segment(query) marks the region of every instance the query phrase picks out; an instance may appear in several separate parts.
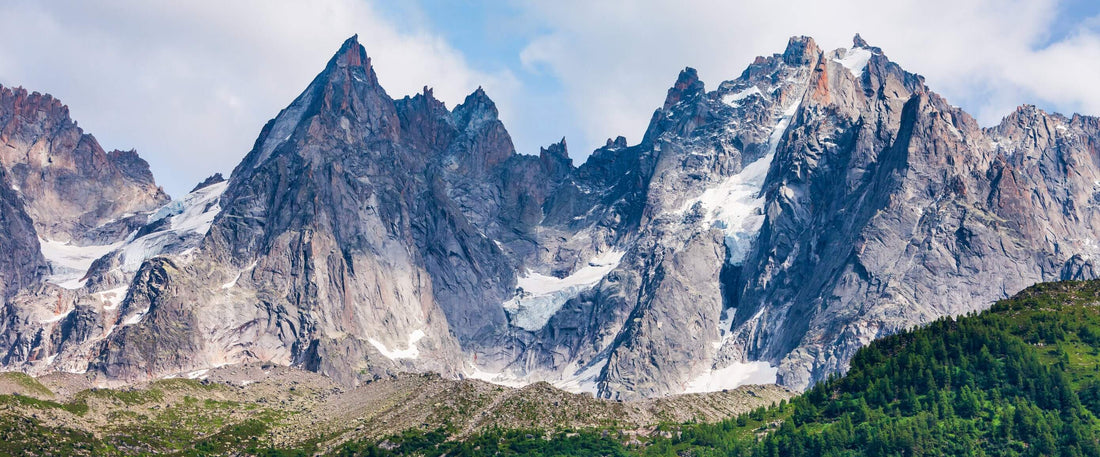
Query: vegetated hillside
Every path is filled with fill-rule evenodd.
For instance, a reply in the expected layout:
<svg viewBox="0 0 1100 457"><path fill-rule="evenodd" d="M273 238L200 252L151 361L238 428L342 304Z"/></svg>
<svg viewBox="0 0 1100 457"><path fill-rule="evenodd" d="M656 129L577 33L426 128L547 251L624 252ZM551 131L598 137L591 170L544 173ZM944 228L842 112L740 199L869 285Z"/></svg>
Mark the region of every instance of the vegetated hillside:
<svg viewBox="0 0 1100 457"><path fill-rule="evenodd" d="M298 455L324 454L349 441L374 442L392 434L439 434L456 439L482 435L488 430L597 428L647 433L661 422L713 422L791 397L791 392L776 386L748 386L726 392L685 395L633 402L614 402L562 391L542 382L517 389L476 381L453 381L434 374L408 374L377 380L350 390L317 373L270 365L244 365L190 374L205 379L164 379L136 389L89 389L89 379L80 375L47 376L38 380L21 373L0 373L0 455Z"/></svg>
<svg viewBox="0 0 1100 457"><path fill-rule="evenodd" d="M459 443L441 441L443 437L409 432L378 444L346 444L341 455L628 455L659 456L792 456L1033 455L1100 456L1100 324L1100 281L1048 283L1037 285L995 305L991 310L955 319L941 319L927 326L879 340L857 353L846 376L827 380L786 404L758 410L715 424L665 425L645 439L601 431L577 433L545 433L492 431Z"/></svg>

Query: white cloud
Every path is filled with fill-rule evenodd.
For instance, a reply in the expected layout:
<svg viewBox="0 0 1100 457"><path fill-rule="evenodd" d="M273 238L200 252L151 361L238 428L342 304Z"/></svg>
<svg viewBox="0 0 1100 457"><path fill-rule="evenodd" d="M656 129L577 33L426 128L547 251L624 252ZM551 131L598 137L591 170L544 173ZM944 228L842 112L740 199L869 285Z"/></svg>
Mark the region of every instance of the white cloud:
<svg viewBox="0 0 1100 457"><path fill-rule="evenodd" d="M505 112L518 83L506 72L486 73L473 70L460 53L426 29L397 30L366 2L357 0L325 0L321 1L267 0L156 2L132 0L42 2L17 0L0 4L0 78L0 83L51 93L70 106L73 117L106 148L135 149L151 163L156 179L177 197L203 177L217 171L228 172L251 147L263 124L294 98L322 68L344 39L356 33L372 58L381 83L394 98L417 92L425 85L434 87L435 95L452 106L482 84Z"/></svg>
<svg viewBox="0 0 1100 457"><path fill-rule="evenodd" d="M1044 0L904 0L896 1L860 0L828 2L814 0L665 2L660 0L614 1L563 0L528 4L528 15L548 32L533 40L521 55L526 68L548 68L562 80L568 100L584 128L586 146L598 145L603 139L623 132L633 142L639 140L654 108L658 107L680 68L695 66L710 90L721 81L737 77L756 55L781 52L790 35L810 35L826 50L849 46L856 31L909 71L924 74L930 87L976 115L983 124L993 124L1019 104L1032 103L1061 111L1100 114L1100 84L1094 83L1100 71L1100 36L1084 26L1098 21L1080 17L1081 28L1072 32L1052 30L1060 3ZM1060 36L1060 41L1049 43L1052 36Z"/></svg>

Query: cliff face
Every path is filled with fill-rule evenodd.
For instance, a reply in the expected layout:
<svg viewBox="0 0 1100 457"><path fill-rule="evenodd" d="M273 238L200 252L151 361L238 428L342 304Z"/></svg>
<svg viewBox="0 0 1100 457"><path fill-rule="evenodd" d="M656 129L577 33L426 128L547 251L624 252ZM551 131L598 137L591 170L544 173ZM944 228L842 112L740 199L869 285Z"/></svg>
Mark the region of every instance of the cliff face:
<svg viewBox="0 0 1100 457"><path fill-rule="evenodd" d="M84 288L93 261L122 244L147 221L151 211L168 203L169 198L154 182L147 163L132 151L104 151L92 136L84 133L69 117L68 108L50 96L0 86L0 238L0 277L4 290L4 305L0 314L0 358L7 367L32 371L44 369L71 369L86 366L90 355L87 341L99 336L104 324L101 309L126 291L114 290L108 298ZM63 363L56 358L65 351L72 363Z"/></svg>
<svg viewBox="0 0 1100 457"><path fill-rule="evenodd" d="M41 252L33 221L28 215L23 201L13 187L7 173L0 169L0 253L5 254L0 257L0 296L7 298L21 290L37 283L46 272L47 266Z"/></svg>
<svg viewBox="0 0 1100 457"><path fill-rule="evenodd" d="M234 171L220 202L221 210L193 260L166 276L180 285L150 290L147 320L187 318L202 341L192 348L189 332L166 346L149 349L144 339L119 332L110 345L134 350L106 355L98 363L110 377L139 378L146 372L182 371L251 357L304 366L349 383L398 370L431 370L458 377L468 365L460 345L492 344L507 335L507 319L501 305L513 290L518 262L504 253L504 242L532 252L531 241L523 239L549 190L561 177L553 160L516 155L491 100L479 89L451 112L428 91L393 101L380 86L363 48L353 39L344 44L325 69L291 105L265 127L254 148ZM163 305L177 302L190 303L186 317ZM186 362L171 357L180 351L193 354Z"/></svg>
<svg viewBox="0 0 1100 457"><path fill-rule="evenodd" d="M843 368L855 350L875 338L940 317L981 309L1038 281L1094 277L1092 262L1097 255L1094 198L1098 187L1095 119L1077 116L1070 120L1025 106L992 129L981 129L971 117L927 89L920 78L901 70L880 52L857 41L853 49L822 55L820 67L769 172L765 224L741 275L734 328L738 342L728 353L778 362L780 383L801 389ZM870 52L866 66L848 72L852 54Z"/></svg>
<svg viewBox="0 0 1100 457"><path fill-rule="evenodd" d="M104 151L93 136L86 134L70 119L68 108L49 95L30 93L23 89L0 87L0 163L8 173L12 188L22 196L39 236L48 240L79 245L105 244L119 241L144 221L133 215L157 208L168 201L167 195L155 184L147 163L133 151Z"/></svg>
<svg viewBox="0 0 1100 457"><path fill-rule="evenodd" d="M538 156L517 154L489 96L480 88L450 110L430 92L394 100L380 87L369 58L353 36L305 91L263 129L256 143L227 181L212 177L178 202L164 202L139 158L115 152L91 167L100 150L89 137L60 150L70 168L34 161L38 176L94 176L133 184L83 207L139 222L118 224L77 213L35 211L35 204L68 194L25 177L12 181L10 205L12 242L38 253L26 221L45 234L40 256L0 268L0 274L18 279L5 308L5 364L28 371L89 370L106 383L120 383L246 361L269 361L312 369L349 385L397 371L432 371L511 384L547 380L565 388L621 399L730 388L743 383L778 382L797 389L845 368L848 358L871 339L943 316L980 309L1039 280L1095 278L1099 126L1095 117L1065 118L1025 106L988 130L857 37L851 48L823 52L810 38L792 37L784 53L756 59L740 76L708 92L694 69L681 72L638 145L618 137L574 167L564 140L541 150ZM104 248L66 289L37 285L64 235L73 244ZM8 149L4 165L17 178L32 160ZM8 122L6 131L31 131Z"/></svg>

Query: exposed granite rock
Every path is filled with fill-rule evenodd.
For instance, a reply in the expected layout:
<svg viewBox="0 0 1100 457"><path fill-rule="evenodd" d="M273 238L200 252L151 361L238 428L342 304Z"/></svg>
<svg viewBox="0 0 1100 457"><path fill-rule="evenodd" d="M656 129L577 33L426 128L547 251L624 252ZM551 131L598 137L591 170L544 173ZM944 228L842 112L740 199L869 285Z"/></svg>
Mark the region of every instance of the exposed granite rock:
<svg viewBox="0 0 1100 457"><path fill-rule="evenodd" d="M122 274L109 291L92 287L80 290L91 273L83 271L59 272L93 260L94 256L130 238L146 222L152 211L168 202L168 197L154 182L147 163L133 151L104 151L91 135L87 135L69 118L68 108L50 96L0 86L0 188L0 248L7 256L7 262L0 262L0 274L4 287L4 303L0 315L0 354L6 366L33 372L52 370L83 371L97 355L100 341L110 332L113 320L112 309L121 301L130 278ZM70 291L45 281L65 283ZM62 282L58 276L72 277Z"/></svg>
<svg viewBox="0 0 1100 457"><path fill-rule="evenodd" d="M199 190L225 181L225 179L221 173L215 173L202 181L193 188L190 192L194 192Z"/></svg>
<svg viewBox="0 0 1100 457"><path fill-rule="evenodd" d="M1095 119L1075 115L1073 120L1023 107L998 126L982 130L971 117L927 89L920 77L907 73L857 37L853 49L821 55L823 63L772 165L767 186L767 220L743 270L734 329L740 340L730 353L778 363L780 383L799 389L843 369L856 349L875 338L941 317L981 309L1034 283L1071 277L1092 278L1091 260L1097 256L1095 213L1090 207L1098 180ZM846 55L861 49L871 52L866 67L856 73L843 66Z"/></svg>
<svg viewBox="0 0 1100 457"><path fill-rule="evenodd" d="M7 171L13 188L22 196L39 236L51 240L81 245L102 244L118 241L143 222L126 218L136 213L152 210L168 201L168 196L155 184L147 163L133 151L104 151L93 136L84 133L69 117L68 108L50 96L15 88L0 87L0 162ZM101 227L113 222L125 228L109 230Z"/></svg>
<svg viewBox="0 0 1100 457"><path fill-rule="evenodd" d="M38 282L47 267L45 260L41 254L39 242L32 220L28 215L22 200L17 192L13 189L6 171L0 169L0 254L0 296L7 298L22 289Z"/></svg>
<svg viewBox="0 0 1100 457"><path fill-rule="evenodd" d="M398 371L430 371L518 384L541 380L608 398L631 399L773 380L798 389L846 368L848 357L872 339L944 316L980 309L1039 280L1092 278L1096 275L1100 121L1088 116L1064 117L1023 106L996 127L984 129L856 35L851 48L824 52L809 37L792 37L783 53L758 58L739 76L708 92L695 69L682 70L638 145L616 137L575 167L564 139L529 156L517 153L490 97L480 87L451 111L428 90L395 101L381 88L365 51L353 36L298 98L264 127L254 146L226 182L212 176L177 206L167 205L120 230L95 226L96 240L128 238L124 245L93 263L79 292L28 282L5 305L4 362L31 370L91 370L105 383L121 383L252 360L300 366L349 385ZM142 167L117 165L112 171L128 182L141 183ZM36 228L76 227L72 213L44 225L28 210ZM32 260L0 271L23 278L41 265ZM16 235L13 240L26 246L37 238Z"/></svg>

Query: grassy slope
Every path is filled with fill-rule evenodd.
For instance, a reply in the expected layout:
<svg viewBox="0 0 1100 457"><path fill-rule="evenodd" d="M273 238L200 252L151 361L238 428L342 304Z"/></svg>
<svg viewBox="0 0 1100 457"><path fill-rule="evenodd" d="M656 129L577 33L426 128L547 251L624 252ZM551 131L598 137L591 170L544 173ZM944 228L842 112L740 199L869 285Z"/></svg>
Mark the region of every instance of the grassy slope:
<svg viewBox="0 0 1100 457"><path fill-rule="evenodd" d="M557 390L542 382L522 389L511 389L476 381L450 381L435 375L405 375L372 383L353 389L342 389L320 375L279 367L229 367L211 372L211 379L237 379L237 383L173 379L157 381L140 389L85 389L66 396L52 393L47 386L57 384L44 378L45 385L22 374L0 374L0 409L0 455L216 455L309 455L329 452L346 442L375 442L392 434L418 435L440 430L453 439L477 439L502 424L508 429L589 429L644 430L661 421L715 421L749 409L791 397L788 391L775 387L754 387L703 395L689 395L632 403L609 402ZM240 379L254 380L242 388Z"/></svg>

